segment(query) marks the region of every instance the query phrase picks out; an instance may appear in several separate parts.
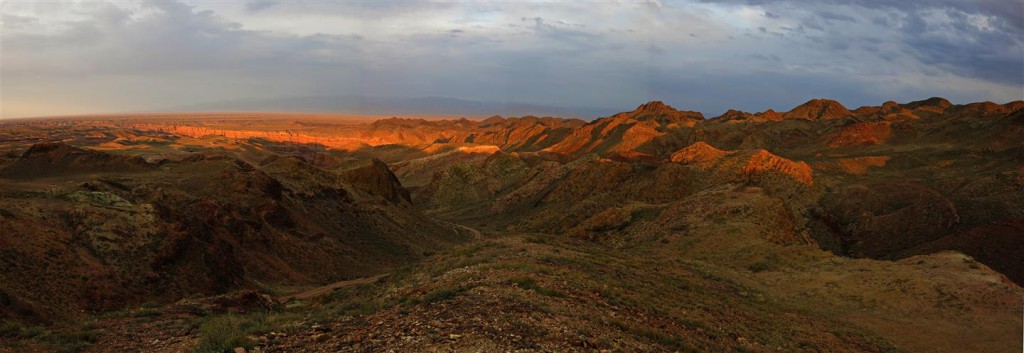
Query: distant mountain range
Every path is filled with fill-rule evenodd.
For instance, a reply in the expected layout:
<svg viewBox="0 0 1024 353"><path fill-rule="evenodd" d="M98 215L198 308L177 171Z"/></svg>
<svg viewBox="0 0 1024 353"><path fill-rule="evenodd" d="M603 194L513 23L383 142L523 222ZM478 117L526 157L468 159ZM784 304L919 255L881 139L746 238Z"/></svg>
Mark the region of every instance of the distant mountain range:
<svg viewBox="0 0 1024 353"><path fill-rule="evenodd" d="M539 105L514 102L479 101L440 97L393 98L347 95L335 95L333 96L313 96L261 99L232 100L211 102L165 108L159 111L275 111L332 113L378 115L427 115L450 116L477 116L481 117L497 115L508 116L544 116L575 117L589 119L611 115L619 110L612 108L574 107Z"/></svg>

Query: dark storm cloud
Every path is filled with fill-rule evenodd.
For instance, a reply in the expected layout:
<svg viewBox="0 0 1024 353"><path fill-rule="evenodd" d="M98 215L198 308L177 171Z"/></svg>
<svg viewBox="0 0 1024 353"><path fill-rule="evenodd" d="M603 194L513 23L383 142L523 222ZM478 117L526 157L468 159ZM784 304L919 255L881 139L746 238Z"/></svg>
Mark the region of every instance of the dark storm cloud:
<svg viewBox="0 0 1024 353"><path fill-rule="evenodd" d="M1019 0L819 0L815 1L791 0L700 0L701 2L715 4L741 4L765 6L788 3L797 6L807 5L814 6L826 5L831 6L839 5L844 6L855 5L867 8L894 10L905 12L914 12L926 8L951 8L970 13L980 13L995 16L1003 20L1009 25L1020 29L1024 28L1024 7Z"/></svg>
<svg viewBox="0 0 1024 353"><path fill-rule="evenodd" d="M1018 85L1024 85L1024 67L1019 56L1015 55L1006 49L1020 48L1020 39L1011 37L1007 34L988 34L965 40L954 40L941 36L916 36L908 40L911 53L923 63L935 65L965 76L976 77L991 81L1002 82Z"/></svg>
<svg viewBox="0 0 1024 353"><path fill-rule="evenodd" d="M765 13L784 13L795 8L812 9L811 14L800 19L800 27L824 33L805 36L811 45L820 45L830 50L846 50L867 39L844 34L842 28L857 22L856 15L872 10L884 10L885 14L870 18L870 24L890 29L896 36L889 38L904 48L903 52L926 64L940 67L944 70L959 75L1015 85L1024 85L1024 31L1020 25L1024 4L1012 1L906 1L860 0L838 2L826 1L766 1L728 2L760 5L768 9ZM899 54L890 51L880 56L889 62ZM846 11L840 12L828 9L837 4L847 5ZM772 31L761 26L758 30L766 34Z"/></svg>
<svg viewBox="0 0 1024 353"><path fill-rule="evenodd" d="M950 18L949 22L928 21L921 13L912 11L903 13L898 20L896 29L902 34L901 40L906 46L908 52L924 63L942 67L951 72L966 76L1019 85L1024 85L1024 66L1022 60L1024 44L1024 35L1019 26L1007 26L1006 23L994 22L992 28L981 28L971 23L970 14L963 12L964 6L937 9L941 14ZM1012 18L1011 14L1001 13L1005 19ZM885 21L892 28L891 21ZM979 6L979 10L989 7Z"/></svg>
<svg viewBox="0 0 1024 353"><path fill-rule="evenodd" d="M944 0L914 1L882 0L852 0L847 4L856 4L869 8L888 8L900 10L904 12L914 12L926 8L951 8L967 13L977 13L995 16L1003 20L1005 24L1018 29L1024 29L1024 7L1019 0Z"/></svg>

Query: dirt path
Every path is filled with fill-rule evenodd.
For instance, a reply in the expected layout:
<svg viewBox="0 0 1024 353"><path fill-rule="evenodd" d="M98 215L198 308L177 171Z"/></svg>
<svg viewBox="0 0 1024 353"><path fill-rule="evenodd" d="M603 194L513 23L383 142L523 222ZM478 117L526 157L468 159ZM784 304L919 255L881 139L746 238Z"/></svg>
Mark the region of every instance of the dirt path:
<svg viewBox="0 0 1024 353"><path fill-rule="evenodd" d="M389 276L391 274L382 274L377 276L354 279L336 282L323 286L298 293L277 297L278 302L284 303L292 299L301 300L308 300L329 294L338 289L355 285L372 283L382 278Z"/></svg>
<svg viewBox="0 0 1024 353"><path fill-rule="evenodd" d="M460 228L469 232L474 235L475 240L482 240L483 238L482 233L474 228L473 228L459 224L454 223L445 221L435 218L432 219L438 222L449 225L453 227L453 230Z"/></svg>

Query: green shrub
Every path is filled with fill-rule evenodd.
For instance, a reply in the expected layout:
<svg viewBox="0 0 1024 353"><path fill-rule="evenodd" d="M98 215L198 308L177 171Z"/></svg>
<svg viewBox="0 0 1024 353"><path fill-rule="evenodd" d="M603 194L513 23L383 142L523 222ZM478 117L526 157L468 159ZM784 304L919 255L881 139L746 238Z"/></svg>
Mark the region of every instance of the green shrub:
<svg viewBox="0 0 1024 353"><path fill-rule="evenodd" d="M17 337L21 335L22 330L22 326L16 323L12 322L5 322L0 325L0 337Z"/></svg>
<svg viewBox="0 0 1024 353"><path fill-rule="evenodd" d="M538 285L534 279L530 277L526 276L516 277L510 279L508 283L513 284L517 286L526 290L531 290L543 295L554 297L565 297L565 294L553 289L544 288Z"/></svg>
<svg viewBox="0 0 1024 353"><path fill-rule="evenodd" d="M16 322L3 322L0 326L0 337L11 338L30 338L42 335L47 331L42 327L35 326L27 328Z"/></svg>
<svg viewBox="0 0 1024 353"><path fill-rule="evenodd" d="M131 312L130 316L133 317L139 318L140 317L150 317L157 316L161 315L161 311L153 309L142 309L140 310Z"/></svg>
<svg viewBox="0 0 1024 353"><path fill-rule="evenodd" d="M623 331L632 334L637 337L646 339L662 346L670 348L677 352L698 352L699 350L684 341L681 337L656 329L644 327L637 327L617 319L613 319L609 323Z"/></svg>
<svg viewBox="0 0 1024 353"><path fill-rule="evenodd" d="M43 334L37 337L39 341L49 344L53 350L51 351L66 353L73 353L82 352L97 341L98 337L98 333L91 331L79 331L77 332L54 332Z"/></svg>
<svg viewBox="0 0 1024 353"><path fill-rule="evenodd" d="M239 347L250 349L254 346L254 342L247 337L252 334L256 334L271 331L263 315L251 315L245 316L230 314L204 319L198 327L199 343L193 352L219 352Z"/></svg>
<svg viewBox="0 0 1024 353"><path fill-rule="evenodd" d="M778 269L780 262L779 256L773 253L768 255L761 261L747 266L747 269L755 273L773 270Z"/></svg>
<svg viewBox="0 0 1024 353"><path fill-rule="evenodd" d="M453 298L459 294L467 289L451 287L442 287L434 290L428 293L423 296L420 302L423 304L428 304Z"/></svg>
<svg viewBox="0 0 1024 353"><path fill-rule="evenodd" d="M769 270L770 268L769 264L765 262L758 262L747 267L748 270L755 273L763 272Z"/></svg>

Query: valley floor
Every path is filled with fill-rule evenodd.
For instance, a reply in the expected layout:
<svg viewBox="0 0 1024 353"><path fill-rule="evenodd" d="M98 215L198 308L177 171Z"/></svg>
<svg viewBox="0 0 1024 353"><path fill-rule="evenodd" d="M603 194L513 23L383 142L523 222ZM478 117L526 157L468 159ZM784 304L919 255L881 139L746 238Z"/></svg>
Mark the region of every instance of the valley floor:
<svg viewBox="0 0 1024 353"><path fill-rule="evenodd" d="M44 351L137 352L215 352L239 347L262 352L475 352L479 351L556 352L693 352L704 351L729 352L1014 352L1019 351L1021 294L1018 287L1005 284L1003 278L961 254L943 253L893 262L839 258L810 246L773 244L736 234L686 235L649 244L615 248L561 236L541 234L505 234L484 229L480 239L394 271L389 275L357 280L294 295L279 294L287 303L281 304L271 295L247 291L216 297L190 299L166 306L148 305L45 330L21 329L24 339L3 341L0 352ZM760 258L751 265L744 258Z"/></svg>

